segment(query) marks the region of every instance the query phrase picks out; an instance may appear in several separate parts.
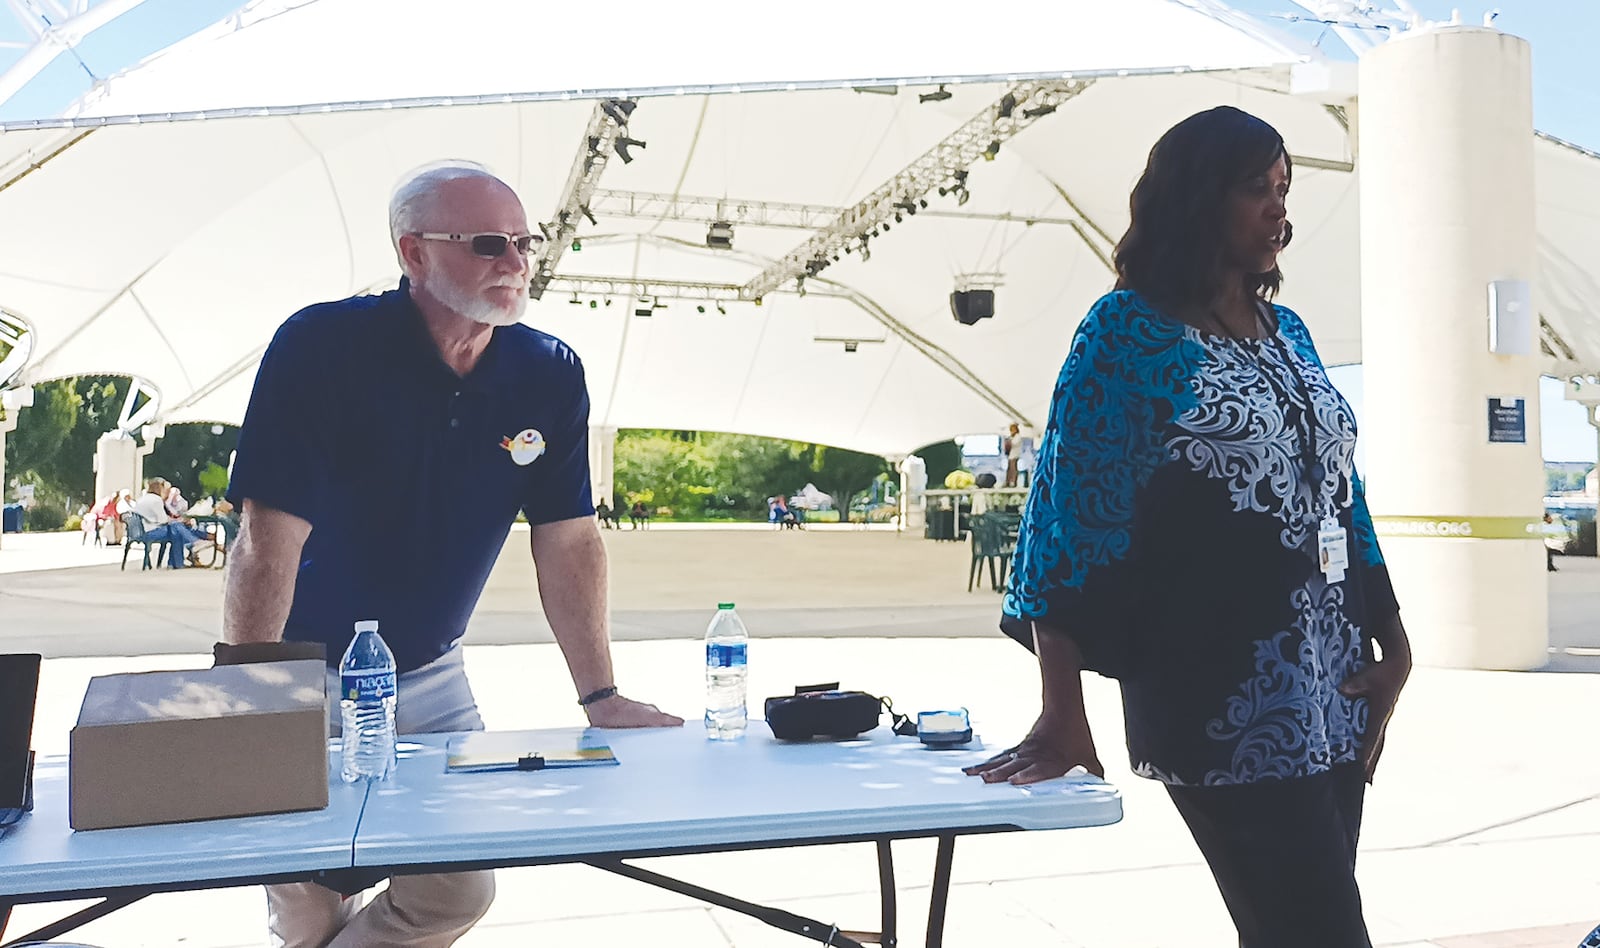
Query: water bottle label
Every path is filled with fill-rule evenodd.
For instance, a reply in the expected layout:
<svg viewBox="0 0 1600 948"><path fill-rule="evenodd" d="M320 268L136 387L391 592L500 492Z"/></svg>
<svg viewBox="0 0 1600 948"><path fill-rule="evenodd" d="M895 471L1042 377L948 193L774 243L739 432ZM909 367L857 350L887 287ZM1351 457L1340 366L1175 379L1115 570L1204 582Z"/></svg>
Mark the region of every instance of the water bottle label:
<svg viewBox="0 0 1600 948"><path fill-rule="evenodd" d="M746 643L726 644L706 643L706 663L708 667L741 667L747 665L747 647Z"/></svg>
<svg viewBox="0 0 1600 948"><path fill-rule="evenodd" d="M341 697L345 700L359 701L364 700L380 700L395 696L397 689L395 672L381 672L368 674L346 673L341 675Z"/></svg>

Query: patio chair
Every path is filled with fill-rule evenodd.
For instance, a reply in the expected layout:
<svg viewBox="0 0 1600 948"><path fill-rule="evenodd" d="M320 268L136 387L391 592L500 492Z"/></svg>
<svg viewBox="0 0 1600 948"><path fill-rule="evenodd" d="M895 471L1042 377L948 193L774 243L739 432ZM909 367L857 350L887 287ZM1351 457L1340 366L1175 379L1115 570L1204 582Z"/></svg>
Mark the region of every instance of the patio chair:
<svg viewBox="0 0 1600 948"><path fill-rule="evenodd" d="M131 511L120 515L126 527L121 565L121 569L125 570L129 550L134 543L143 545L143 563L141 571L152 569L151 556L151 544L157 545L157 567L165 560L169 541L148 539L143 518L137 513Z"/></svg>
<svg viewBox="0 0 1600 948"><path fill-rule="evenodd" d="M1001 591L1008 573L1010 556L1015 544L1008 538L1005 519L1001 515L985 513L970 517L969 524L972 556L970 561L968 591L971 592L985 564L988 565L990 583L992 591Z"/></svg>

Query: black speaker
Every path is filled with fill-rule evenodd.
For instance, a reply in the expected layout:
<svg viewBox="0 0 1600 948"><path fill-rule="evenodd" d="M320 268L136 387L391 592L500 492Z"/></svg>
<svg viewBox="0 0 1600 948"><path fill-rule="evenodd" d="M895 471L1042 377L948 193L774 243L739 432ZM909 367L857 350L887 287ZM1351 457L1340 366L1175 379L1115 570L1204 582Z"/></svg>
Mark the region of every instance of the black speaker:
<svg viewBox="0 0 1600 948"><path fill-rule="evenodd" d="M973 289L953 292L950 297L951 310L956 320L965 325L974 325L979 319L989 318L994 315L994 289Z"/></svg>

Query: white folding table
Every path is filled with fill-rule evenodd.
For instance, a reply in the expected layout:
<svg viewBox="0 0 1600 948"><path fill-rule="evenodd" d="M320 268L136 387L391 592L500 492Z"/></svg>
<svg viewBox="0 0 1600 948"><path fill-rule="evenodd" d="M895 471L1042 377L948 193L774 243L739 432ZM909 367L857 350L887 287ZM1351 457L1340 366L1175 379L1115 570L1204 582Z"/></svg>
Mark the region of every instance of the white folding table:
<svg viewBox="0 0 1600 948"><path fill-rule="evenodd" d="M334 759L328 810L135 828L72 832L67 823L67 772L64 758L44 759L35 774L36 810L0 834L0 939L10 905L95 897L104 901L17 940L50 939L155 892L315 879L340 890L357 889L387 875L560 863L583 863L750 915L776 927L841 948L896 944L896 912L891 840L934 837L938 840L927 944L940 944L955 839L957 835L1106 825L1121 819L1120 794L1093 776L1065 778L1026 788L984 783L959 771L992 749L934 750L882 727L854 741L790 744L773 740L762 722L753 722L744 740L726 743L707 741L701 728L604 731L621 766L447 774L443 758L448 735L404 736L397 773L389 782L348 786L339 782ZM878 856L882 917L878 932L851 931L682 882L625 861L648 856L778 848L842 842L874 842Z"/></svg>
<svg viewBox="0 0 1600 948"><path fill-rule="evenodd" d="M156 892L226 887L255 882L304 881L329 870L346 870L351 866L353 842L368 788L363 785L348 786L339 781L337 758L331 760L330 806L323 810L243 818L76 832L68 824L68 761L64 756L41 758L34 772L34 810L0 832L0 938L4 938L6 918L14 904L97 898L103 900L59 922L14 939L18 942L48 940Z"/></svg>
<svg viewBox="0 0 1600 948"><path fill-rule="evenodd" d="M1120 794L1094 776L1070 777L1026 788L984 783L959 769L994 752L986 749L936 750L882 727L854 741L794 744L775 741L763 722L754 722L742 741L708 742L701 728L603 732L621 764L614 766L480 773L446 773L443 735L423 736L401 759L395 780L374 786L355 841L356 868L397 873L580 862L743 913L788 931L836 946L895 943L895 893L890 841L901 838L938 838L927 944L940 944L956 835L1105 825L1121 819ZM631 865L623 860L652 856L839 843L873 842L878 852L882 915L879 932L853 931L738 899Z"/></svg>

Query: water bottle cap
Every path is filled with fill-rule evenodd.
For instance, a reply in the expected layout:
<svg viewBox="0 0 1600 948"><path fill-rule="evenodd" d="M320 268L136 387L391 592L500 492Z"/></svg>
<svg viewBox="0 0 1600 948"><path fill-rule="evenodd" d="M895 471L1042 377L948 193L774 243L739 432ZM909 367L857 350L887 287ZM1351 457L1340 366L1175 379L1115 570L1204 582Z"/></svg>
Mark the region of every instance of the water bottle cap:
<svg viewBox="0 0 1600 948"><path fill-rule="evenodd" d="M355 623L354 628L356 633L369 632L377 632L379 628L379 624L378 620L363 620Z"/></svg>
<svg viewBox="0 0 1600 948"><path fill-rule="evenodd" d="M733 610L736 605L732 602L721 602L717 605L719 610Z"/></svg>

